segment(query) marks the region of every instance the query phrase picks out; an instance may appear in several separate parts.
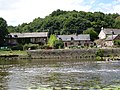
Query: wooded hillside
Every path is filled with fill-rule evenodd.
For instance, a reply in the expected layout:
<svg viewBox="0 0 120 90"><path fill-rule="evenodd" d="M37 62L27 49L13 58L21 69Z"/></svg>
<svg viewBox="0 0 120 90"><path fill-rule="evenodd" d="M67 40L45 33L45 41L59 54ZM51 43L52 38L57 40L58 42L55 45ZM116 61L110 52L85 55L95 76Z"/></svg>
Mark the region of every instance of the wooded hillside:
<svg viewBox="0 0 120 90"><path fill-rule="evenodd" d="M120 15L116 13L114 14L106 14L101 12L97 12L91 13L93 12L76 11L75 10L73 11L65 11L61 10L57 9L59 10L54 11L48 16L44 17L46 18L41 18L39 17L34 19L32 22L28 23L24 23L15 27L11 26L8 26L8 31L11 32L36 32L49 31L50 33L61 34L73 34L77 33L78 34L83 33L83 31L88 29L92 27L98 34L99 32L101 28L101 27L108 28L120 28Z"/></svg>

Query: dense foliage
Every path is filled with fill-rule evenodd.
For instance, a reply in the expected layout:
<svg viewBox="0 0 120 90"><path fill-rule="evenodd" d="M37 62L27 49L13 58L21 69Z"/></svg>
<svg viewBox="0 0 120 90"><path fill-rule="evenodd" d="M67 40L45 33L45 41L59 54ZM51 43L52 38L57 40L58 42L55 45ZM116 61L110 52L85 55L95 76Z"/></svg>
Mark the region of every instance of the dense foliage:
<svg viewBox="0 0 120 90"><path fill-rule="evenodd" d="M6 38L4 37L8 34L7 27L7 23L4 19L0 17L0 46L2 46L5 42L4 38Z"/></svg>
<svg viewBox="0 0 120 90"><path fill-rule="evenodd" d="M64 48L64 43L60 40L58 40L54 34L51 34L49 39L48 42L48 46L53 48L58 49Z"/></svg>
<svg viewBox="0 0 120 90"><path fill-rule="evenodd" d="M62 40L55 40L54 45L55 50L56 49L60 49L64 48L64 44Z"/></svg>
<svg viewBox="0 0 120 90"><path fill-rule="evenodd" d="M50 47L54 47L54 43L57 39L56 36L51 34L49 39L48 40L48 46Z"/></svg>
<svg viewBox="0 0 120 90"><path fill-rule="evenodd" d="M120 47L120 40L114 40L114 44L119 47Z"/></svg>
<svg viewBox="0 0 120 90"><path fill-rule="evenodd" d="M99 32L101 28L101 27L108 28L120 28L120 15L116 13L117 14L105 14L101 12L97 12L91 13L93 12L76 11L75 10L71 11L65 11L61 10L57 9L59 10L54 11L48 16L44 17L46 18L41 18L39 17L33 20L32 22L28 23L24 23L15 27L11 26L8 27L9 32L36 32L49 31L51 35L52 34L75 34L75 33L79 34L83 32L85 30L92 27L98 34Z"/></svg>
<svg viewBox="0 0 120 90"><path fill-rule="evenodd" d="M93 29L95 28L88 28L88 29L83 31L84 34L89 34L92 41L93 41L98 37L98 33Z"/></svg>

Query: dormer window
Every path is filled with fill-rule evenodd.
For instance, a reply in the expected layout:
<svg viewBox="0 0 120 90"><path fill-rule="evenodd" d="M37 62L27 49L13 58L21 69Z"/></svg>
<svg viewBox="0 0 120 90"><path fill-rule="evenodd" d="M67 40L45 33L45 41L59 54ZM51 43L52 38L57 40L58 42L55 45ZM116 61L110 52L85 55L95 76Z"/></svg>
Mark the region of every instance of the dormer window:
<svg viewBox="0 0 120 90"><path fill-rule="evenodd" d="M74 40L73 36L72 38L71 36L71 40Z"/></svg>
<svg viewBox="0 0 120 90"><path fill-rule="evenodd" d="M111 31L112 35L114 35L114 31L113 30Z"/></svg>
<svg viewBox="0 0 120 90"><path fill-rule="evenodd" d="M19 37L16 35L14 35L14 37Z"/></svg>
<svg viewBox="0 0 120 90"><path fill-rule="evenodd" d="M60 37L59 40L62 40Z"/></svg>

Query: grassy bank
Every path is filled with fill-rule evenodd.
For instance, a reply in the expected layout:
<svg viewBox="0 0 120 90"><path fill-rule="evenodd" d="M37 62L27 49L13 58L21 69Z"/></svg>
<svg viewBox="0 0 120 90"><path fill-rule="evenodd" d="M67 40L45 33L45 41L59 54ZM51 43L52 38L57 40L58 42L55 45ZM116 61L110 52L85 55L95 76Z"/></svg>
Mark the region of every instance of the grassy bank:
<svg viewBox="0 0 120 90"><path fill-rule="evenodd" d="M27 52L25 51L17 51L19 50L11 51L2 51L1 49L0 54L1 55L27 55Z"/></svg>

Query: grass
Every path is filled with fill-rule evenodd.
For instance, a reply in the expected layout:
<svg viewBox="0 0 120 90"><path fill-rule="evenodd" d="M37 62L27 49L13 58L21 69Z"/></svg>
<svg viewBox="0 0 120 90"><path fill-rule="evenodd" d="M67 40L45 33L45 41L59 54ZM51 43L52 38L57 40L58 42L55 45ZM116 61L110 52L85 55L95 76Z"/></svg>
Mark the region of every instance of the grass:
<svg viewBox="0 0 120 90"><path fill-rule="evenodd" d="M25 51L21 51L17 50L13 51L1 51L0 49L0 55L27 55L27 52Z"/></svg>

